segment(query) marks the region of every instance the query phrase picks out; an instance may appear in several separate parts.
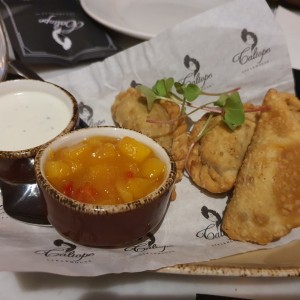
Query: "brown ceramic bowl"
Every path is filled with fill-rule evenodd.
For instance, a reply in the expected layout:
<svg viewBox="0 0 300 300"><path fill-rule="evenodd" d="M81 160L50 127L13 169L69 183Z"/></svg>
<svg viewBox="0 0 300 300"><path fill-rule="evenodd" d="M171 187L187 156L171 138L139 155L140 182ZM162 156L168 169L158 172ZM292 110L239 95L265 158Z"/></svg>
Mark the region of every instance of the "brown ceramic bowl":
<svg viewBox="0 0 300 300"><path fill-rule="evenodd" d="M79 118L79 112L77 103L74 97L68 92L59 86L46 82L36 80L24 79L6 81L0 83L0 116L1 122L0 141L0 180L12 183L29 183L35 181L34 164L34 158L38 150L56 137L69 132L74 129L78 122Z"/></svg>
<svg viewBox="0 0 300 300"><path fill-rule="evenodd" d="M133 244L141 240L149 233L154 233L158 228L164 217L168 207L169 199L174 187L176 172L176 167L173 159L168 152L152 139L135 131L120 128L110 127L96 127L77 130L56 139L43 149L38 152L35 162L35 168L37 181L46 201L48 220L60 234L77 243L89 246L104 247L121 247L126 245ZM131 137L151 147L160 159L164 161L167 167L165 179L161 186L156 190L145 197L131 203L114 205L99 205L83 203L68 197L56 190L49 182L45 176L44 171L44 165L50 151L69 145L76 144L89 136L107 136L121 138L125 136Z"/></svg>

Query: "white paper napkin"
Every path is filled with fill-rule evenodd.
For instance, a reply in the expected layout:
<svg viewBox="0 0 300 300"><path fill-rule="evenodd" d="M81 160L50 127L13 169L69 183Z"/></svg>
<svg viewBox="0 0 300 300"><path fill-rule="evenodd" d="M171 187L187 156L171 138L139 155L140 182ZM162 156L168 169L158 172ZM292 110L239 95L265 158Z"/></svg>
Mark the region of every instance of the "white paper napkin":
<svg viewBox="0 0 300 300"><path fill-rule="evenodd" d="M276 88L280 90L293 90L293 80L289 55L281 29L275 21L274 16L264 0L232 0L221 6L205 12L184 22L148 41L131 48L107 59L59 76L48 77L48 80L69 90L77 99L82 110L80 115L90 126L103 125L113 125L110 109L116 94L122 90L127 89L132 80L152 86L156 80L165 77L174 77L176 81L194 82L207 91L222 91L238 87L243 100L260 103L268 88ZM300 231L296 230L279 241L263 247L248 243L231 242L220 230L217 222L205 218L201 211L203 207L213 210L221 219L228 197L210 197L191 184L186 176L177 186L177 199L171 203L163 223L153 238L133 247L118 249L100 249L84 247L73 243L62 237L52 228L45 228L26 225L9 218L3 212L0 221L0 233L1 243L6 247L0 247L0 270L23 271L40 271L77 276L92 276L108 273L135 272L156 269L181 263L198 262L263 248L279 246L300 238ZM246 31L253 36L252 43L248 43L241 34ZM194 61L197 68L189 69L187 62Z"/></svg>
<svg viewBox="0 0 300 300"><path fill-rule="evenodd" d="M279 6L275 13L275 18L278 23L281 26L285 36L290 56L292 68L300 70L300 12L291 11L283 7Z"/></svg>

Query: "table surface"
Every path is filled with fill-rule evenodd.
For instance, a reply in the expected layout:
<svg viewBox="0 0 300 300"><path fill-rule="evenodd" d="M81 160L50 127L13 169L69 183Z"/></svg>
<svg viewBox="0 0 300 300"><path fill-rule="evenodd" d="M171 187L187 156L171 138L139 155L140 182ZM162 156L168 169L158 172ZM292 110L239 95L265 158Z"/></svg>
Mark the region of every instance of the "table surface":
<svg viewBox="0 0 300 300"><path fill-rule="evenodd" d="M148 300L161 299L174 299L178 300L189 299L196 299L196 294L216 295L246 299L300 299L300 279L296 277L286 278L245 277L203 276L165 274L154 272L146 272L131 274L126 273L120 274L112 274L95 277L69 277L52 274L38 273L24 273L0 272L0 300L13 300L20 299L25 300L46 299L82 300L105 299L144 299ZM114 32L110 32L112 38L124 48L128 48L142 41L121 35ZM34 66L34 69L45 79L58 74L61 72L71 71L73 68L63 69L40 67ZM198 299L207 299L205 296Z"/></svg>
<svg viewBox="0 0 300 300"><path fill-rule="evenodd" d="M187 300L196 299L196 294L216 295L220 295L246 299L300 299L300 283L299 278L262 278L240 277L221 277L193 276L166 274L161 274L150 272L131 274L113 274L96 277L65 277L57 275L36 273L22 273L0 272L0 299L5 300L14 300L18 299L27 300L42 300L54 299L58 300L62 299L67 300L123 299L156 300L162 299L169 300Z"/></svg>

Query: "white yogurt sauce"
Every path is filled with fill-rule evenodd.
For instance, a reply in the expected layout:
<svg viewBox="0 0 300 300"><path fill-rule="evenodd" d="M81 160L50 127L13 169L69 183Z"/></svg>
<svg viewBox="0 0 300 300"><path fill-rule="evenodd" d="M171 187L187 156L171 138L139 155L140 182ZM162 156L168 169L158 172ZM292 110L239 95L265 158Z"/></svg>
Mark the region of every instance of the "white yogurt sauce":
<svg viewBox="0 0 300 300"><path fill-rule="evenodd" d="M1 122L0 137L0 150L5 151L12 151L29 149L40 145L51 140L64 130L72 116L71 110L66 103L53 95L42 92L32 91L26 91L19 93L8 93L0 96L0 118Z"/></svg>

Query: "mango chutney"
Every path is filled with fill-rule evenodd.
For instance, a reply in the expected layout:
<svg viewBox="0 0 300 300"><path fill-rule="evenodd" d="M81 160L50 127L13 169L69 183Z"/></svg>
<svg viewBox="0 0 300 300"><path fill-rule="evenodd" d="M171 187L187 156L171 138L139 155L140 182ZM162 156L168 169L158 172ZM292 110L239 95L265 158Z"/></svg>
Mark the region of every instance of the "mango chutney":
<svg viewBox="0 0 300 300"><path fill-rule="evenodd" d="M45 164L45 174L50 183L58 190L62 193L71 198L82 202L103 205L109 205L120 204L134 201L147 195L156 189L161 185L165 178L166 166L156 155L152 149L146 145L130 137L124 137L120 139L114 137L100 136L92 136L74 145L58 149L50 152Z"/></svg>

